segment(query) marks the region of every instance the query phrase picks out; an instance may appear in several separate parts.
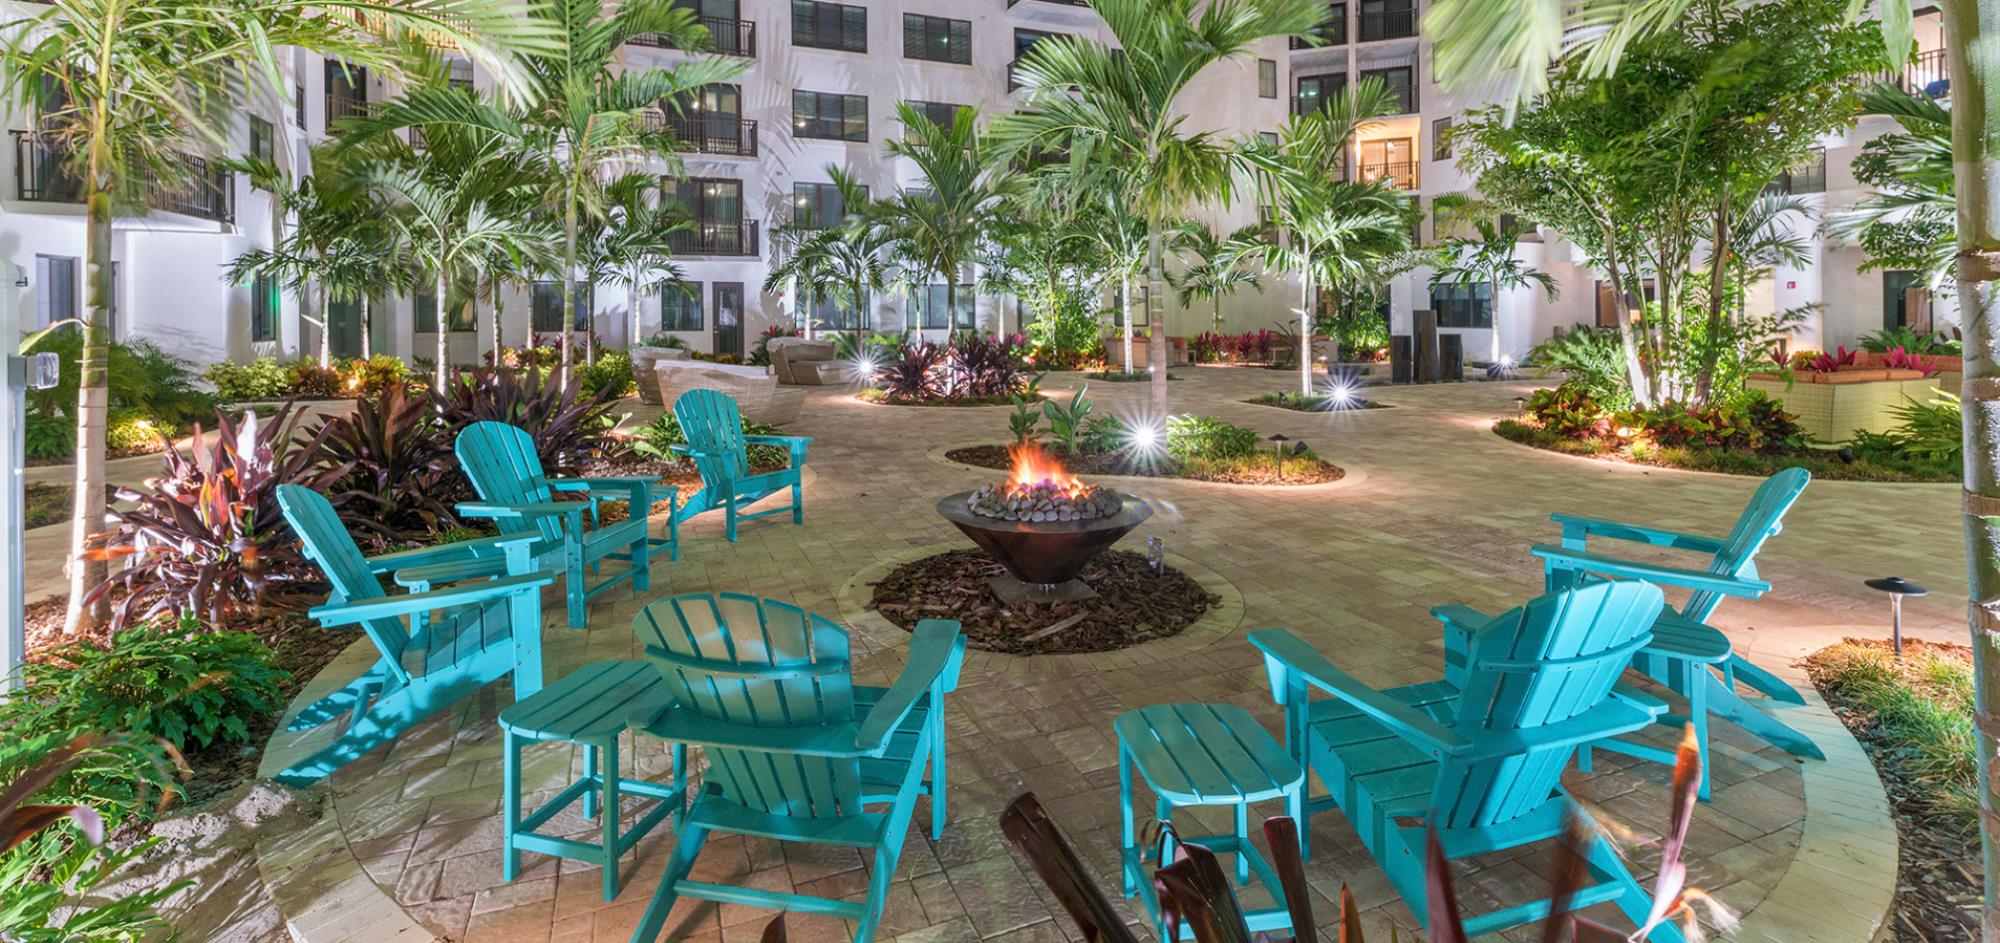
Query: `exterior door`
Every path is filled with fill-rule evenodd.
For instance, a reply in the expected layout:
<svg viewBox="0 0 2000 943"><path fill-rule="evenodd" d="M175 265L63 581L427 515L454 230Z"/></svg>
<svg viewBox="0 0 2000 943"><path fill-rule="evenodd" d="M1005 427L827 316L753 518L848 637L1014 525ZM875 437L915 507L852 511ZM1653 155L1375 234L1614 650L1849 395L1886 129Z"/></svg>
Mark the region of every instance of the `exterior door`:
<svg viewBox="0 0 2000 943"><path fill-rule="evenodd" d="M740 357L744 352L744 339L742 319L742 311L744 299L744 283L716 282L713 286L713 353L718 354L732 354Z"/></svg>
<svg viewBox="0 0 2000 943"><path fill-rule="evenodd" d="M326 329L330 331L329 342L331 356L338 358L357 358L361 351L361 306L358 300L333 301L328 304Z"/></svg>

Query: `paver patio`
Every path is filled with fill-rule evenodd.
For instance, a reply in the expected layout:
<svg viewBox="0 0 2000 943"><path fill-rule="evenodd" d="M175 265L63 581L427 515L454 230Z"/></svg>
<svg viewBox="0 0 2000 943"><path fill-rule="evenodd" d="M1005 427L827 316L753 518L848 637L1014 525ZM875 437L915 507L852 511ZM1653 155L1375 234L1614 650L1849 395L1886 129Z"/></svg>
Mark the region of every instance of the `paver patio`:
<svg viewBox="0 0 2000 943"><path fill-rule="evenodd" d="M1224 587L1225 605L1182 637L1102 656L970 657L959 692L948 701L952 824L941 842L912 832L881 935L894 940L1068 940L1075 932L999 833L995 818L1008 797L1029 788L1041 797L1110 890L1117 888L1118 805L1113 716L1131 707L1186 698L1240 704L1274 728L1279 718L1246 631L1275 624L1295 630L1364 682L1386 686L1435 676L1440 669L1439 631L1426 610L1453 601L1497 612L1538 592L1541 578L1527 544L1552 538L1551 510L1592 513L1706 533L1727 527L1756 483L1750 479L1635 468L1527 450L1486 431L1528 385L1483 383L1370 391L1397 408L1320 416L1240 403L1253 393L1286 388L1294 375L1248 368L1185 368L1171 390L1175 405L1302 441L1351 472L1346 482L1281 490L1149 481L1120 484L1155 501L1159 511L1127 544L1159 535L1176 561ZM666 825L639 846L618 900L602 902L597 869L529 854L518 881L501 881L499 712L512 693L500 684L328 779L338 815L312 832L263 849L262 867L297 936L311 940L436 938L517 942L625 940L648 901L674 836ZM682 560L654 564L655 593L724 590L784 598L852 625L858 678L880 682L900 664L901 633L859 608L865 572L966 541L930 510L937 497L987 481L995 474L942 461L944 448L1004 438L1006 409L928 409L869 406L838 390L815 390L793 431L814 436L804 527L779 518L747 525L736 545L721 539L719 518L682 527ZM1812 705L1786 717L1823 740L1831 760L1810 767L1719 724L1714 802L1699 808L1691 841L1695 882L1752 917L1744 938L1861 940L1881 917L1894 881L1895 846L1879 784L1837 722ZM1943 641L1960 633L1964 579L1955 487L1814 482L1758 563L1776 590L1759 603L1725 602L1716 619L1752 659L1775 670L1841 636L1884 634L1887 605L1859 581L1896 572L1931 586L1933 596L1906 604L1906 631ZM857 898L866 885L859 855L716 839L696 867L696 878ZM1342 883L1352 890L1376 939L1416 923L1337 813L1315 816L1310 878L1321 920L1331 920ZM1575 793L1606 818L1657 836L1667 815L1666 770L1600 753L1596 773L1570 777ZM637 657L629 622L645 599L619 591L591 610L588 630L564 629L559 605L546 611L550 677L593 659ZM1476 862L1460 889L1474 911L1539 892L1547 849ZM768 912L682 901L669 920L669 937L696 941L754 939ZM552 745L530 749L524 780L548 793L580 762L580 751ZM1132 416L1147 398L1144 384L1092 384L1100 411ZM793 940L845 939L841 921L792 917ZM265 758L267 771L306 741L282 733ZM664 765L664 748L644 742L630 752L650 772ZM363 641L328 672L374 657ZM1044 388L1065 396L1078 378L1059 374ZM1633 866L1649 881L1651 858L1640 849Z"/></svg>

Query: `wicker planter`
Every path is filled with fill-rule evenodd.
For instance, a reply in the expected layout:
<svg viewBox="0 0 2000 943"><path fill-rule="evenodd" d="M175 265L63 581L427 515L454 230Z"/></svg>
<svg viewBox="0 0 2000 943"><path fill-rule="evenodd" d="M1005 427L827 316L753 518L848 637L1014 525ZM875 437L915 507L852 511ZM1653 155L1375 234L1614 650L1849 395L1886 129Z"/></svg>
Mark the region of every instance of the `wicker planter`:
<svg viewBox="0 0 2000 943"><path fill-rule="evenodd" d="M1782 378L1754 375L1746 385L1780 402L1787 411L1797 415L1800 426L1818 440L1833 443L1847 442L1857 429L1883 433L1897 424L1891 410L1909 401L1926 402L1934 398L1940 385L1937 377L1925 378L1915 371L1859 370L1829 374L1799 375L1789 389Z"/></svg>

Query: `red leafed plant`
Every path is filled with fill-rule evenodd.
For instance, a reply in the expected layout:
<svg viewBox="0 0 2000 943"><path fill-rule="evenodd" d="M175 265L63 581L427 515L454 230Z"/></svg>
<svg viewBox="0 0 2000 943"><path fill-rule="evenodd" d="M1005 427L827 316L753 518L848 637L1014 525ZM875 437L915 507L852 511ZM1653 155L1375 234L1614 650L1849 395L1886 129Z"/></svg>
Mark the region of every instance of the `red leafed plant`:
<svg viewBox="0 0 2000 943"><path fill-rule="evenodd" d="M1937 367L1925 358L1908 352L1901 346L1885 351L1881 356L1884 367L1891 369L1904 369L1918 371L1927 378L1937 372Z"/></svg>
<svg viewBox="0 0 2000 943"><path fill-rule="evenodd" d="M1822 352L1812 358L1807 364L1807 368L1816 373L1831 373L1855 366L1858 351L1849 350L1842 345L1838 347L1834 353Z"/></svg>

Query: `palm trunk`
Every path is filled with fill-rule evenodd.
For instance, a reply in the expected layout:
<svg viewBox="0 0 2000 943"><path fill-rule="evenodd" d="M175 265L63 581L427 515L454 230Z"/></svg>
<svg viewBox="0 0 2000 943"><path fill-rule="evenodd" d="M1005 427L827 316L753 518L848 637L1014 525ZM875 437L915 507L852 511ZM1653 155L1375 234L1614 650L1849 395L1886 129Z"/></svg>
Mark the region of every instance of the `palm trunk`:
<svg viewBox="0 0 2000 943"><path fill-rule="evenodd" d="M1133 338L1134 332L1130 300L1130 275L1128 271L1121 271L1119 295L1119 309L1122 326L1123 371L1129 374L1133 371Z"/></svg>
<svg viewBox="0 0 2000 943"><path fill-rule="evenodd" d="M1300 373L1300 396L1309 398L1313 392L1311 361L1307 353L1310 346L1312 319L1312 279L1302 271L1301 282L1300 328L1300 349L1298 353Z"/></svg>
<svg viewBox="0 0 2000 943"><path fill-rule="evenodd" d="M1958 283L1966 358L1963 384L1964 518L1969 588L1968 618L1973 652L1974 712L1981 806L1984 885L1983 940L2000 941L2000 761L2000 650L2000 500L2000 334L1994 327L2000 313L2000 199L2000 151L1994 131L2000 128L2000 74L1992 57L1970 55L1989 34L2000 36L2000 0L1947 0L1942 4L1953 95L1953 143L1958 211Z"/></svg>
<svg viewBox="0 0 2000 943"><path fill-rule="evenodd" d="M87 557L90 538L102 528L106 512L106 430L108 409L107 368L112 288L112 202L109 188L100 174L92 173L92 188L87 198L86 269L88 279L87 314L80 355L73 512L69 566L70 588L64 631L71 635L102 623L109 609L103 600L87 608L83 603L84 595L107 579L106 561Z"/></svg>
<svg viewBox="0 0 2000 943"><path fill-rule="evenodd" d="M641 339L640 290L638 281L640 274L639 265L634 262L628 280L628 333L626 339L626 347L628 351L639 344Z"/></svg>
<svg viewBox="0 0 2000 943"><path fill-rule="evenodd" d="M1503 355L1503 347L1501 338L1500 295L1501 288L1499 278L1493 278L1489 284L1490 322L1491 343L1490 348L1490 363L1497 365L1501 362Z"/></svg>
<svg viewBox="0 0 2000 943"><path fill-rule="evenodd" d="M448 280L446 272L441 268L437 276L435 296L438 300L434 307L435 335L434 389L441 390L445 388L448 371L448 359L447 302Z"/></svg>
<svg viewBox="0 0 2000 943"><path fill-rule="evenodd" d="M1168 392L1167 332L1165 322L1165 282L1163 236L1157 224L1148 228L1148 262L1149 274L1147 304L1150 346L1148 359L1151 372L1151 404L1154 415L1162 421L1167 414Z"/></svg>
<svg viewBox="0 0 2000 943"><path fill-rule="evenodd" d="M1729 204L1726 198L1718 202L1714 220L1707 320L1706 350L1696 380L1695 399L1706 404L1712 390L1714 374L1720 353L1717 342L1722 326L1722 308L1726 285L1726 260L1729 249Z"/></svg>
<svg viewBox="0 0 2000 943"><path fill-rule="evenodd" d="M504 348L502 331L504 326L504 304L505 278L495 278L490 286L493 297L493 308L491 317L492 329L491 346L492 366L501 367Z"/></svg>
<svg viewBox="0 0 2000 943"><path fill-rule="evenodd" d="M1628 376L1636 404L1642 406L1654 406L1650 379L1642 362L1625 299L1625 284L1615 244L1615 235L1607 226L1604 231L1607 270L1611 283L1615 319Z"/></svg>
<svg viewBox="0 0 2000 943"><path fill-rule="evenodd" d="M364 361L372 359L372 299L370 293L364 291L360 298L360 348L361 356Z"/></svg>
<svg viewBox="0 0 2000 943"><path fill-rule="evenodd" d="M331 305L331 298L327 294L323 284L321 294L326 297L322 305L321 316L319 322L319 333L318 354L319 366L323 369L328 369L331 365L330 325Z"/></svg>
<svg viewBox="0 0 2000 943"><path fill-rule="evenodd" d="M568 385L572 360L574 309L577 221L573 186L572 191L565 203L564 234L563 282L561 305L562 315L561 333L561 346L559 354L560 372L560 383Z"/></svg>

